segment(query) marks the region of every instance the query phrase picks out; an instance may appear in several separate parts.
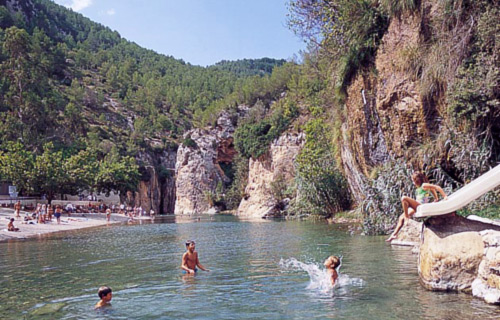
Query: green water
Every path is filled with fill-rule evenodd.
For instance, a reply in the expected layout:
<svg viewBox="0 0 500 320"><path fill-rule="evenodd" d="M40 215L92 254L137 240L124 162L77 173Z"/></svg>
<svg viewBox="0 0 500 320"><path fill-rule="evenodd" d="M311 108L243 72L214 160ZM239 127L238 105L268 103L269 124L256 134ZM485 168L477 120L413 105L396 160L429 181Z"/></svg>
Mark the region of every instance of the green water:
<svg viewBox="0 0 500 320"><path fill-rule="evenodd" d="M241 222L231 217L216 217L212 220L204 217L198 223L172 223L171 219L156 224L118 225L55 235L42 238L0 243L0 319L287 319L499 319L500 307L488 305L465 294L428 292L419 285L415 257L408 248L391 247L384 242L382 237L351 236L345 228L321 223L287 222L265 222L259 223ZM179 266L186 238L196 240L201 262L213 271L207 273L199 272L195 277L182 275ZM339 287L332 289L327 287L322 276L322 262L330 254L344 255ZM97 287L108 284L113 290L112 307L98 312L92 309L98 300Z"/></svg>

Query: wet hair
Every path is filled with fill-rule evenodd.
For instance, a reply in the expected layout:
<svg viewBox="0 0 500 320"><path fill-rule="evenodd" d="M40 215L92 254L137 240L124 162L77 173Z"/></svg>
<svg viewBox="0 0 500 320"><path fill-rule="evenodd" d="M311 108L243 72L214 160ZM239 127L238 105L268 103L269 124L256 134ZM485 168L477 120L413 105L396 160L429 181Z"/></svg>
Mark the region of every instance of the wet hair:
<svg viewBox="0 0 500 320"><path fill-rule="evenodd" d="M113 291L112 290L110 287L106 286L103 286L99 288L98 293L99 298L101 299L105 296L106 296Z"/></svg>
<svg viewBox="0 0 500 320"><path fill-rule="evenodd" d="M418 172L418 171L414 173L413 172L412 179L416 185L420 187L423 183L428 183L429 181L426 175L421 172Z"/></svg>
<svg viewBox="0 0 500 320"><path fill-rule="evenodd" d="M11 218L10 221L13 222L16 220L13 218Z"/></svg>
<svg viewBox="0 0 500 320"><path fill-rule="evenodd" d="M191 244L195 244L195 241L191 240L187 240L185 243L186 247L187 247Z"/></svg>
<svg viewBox="0 0 500 320"><path fill-rule="evenodd" d="M337 268L340 264L340 258L336 256L330 256L330 258L332 262L332 266L333 268Z"/></svg>

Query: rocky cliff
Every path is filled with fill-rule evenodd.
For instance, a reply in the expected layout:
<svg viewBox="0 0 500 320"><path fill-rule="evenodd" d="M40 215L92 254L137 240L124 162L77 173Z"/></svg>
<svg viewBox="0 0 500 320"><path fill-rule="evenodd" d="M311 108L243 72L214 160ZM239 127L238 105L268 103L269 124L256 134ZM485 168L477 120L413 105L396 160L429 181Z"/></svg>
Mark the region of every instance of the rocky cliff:
<svg viewBox="0 0 500 320"><path fill-rule="evenodd" d="M220 165L222 163L231 163L232 159L236 153L233 146L234 121L233 117L227 112L223 112L217 121L217 125L213 128L205 129L196 129L188 131L184 136L184 143L181 144L177 152L177 161L175 166L176 178L175 184L176 188L176 199L174 212L176 215L198 213L214 213L220 210L216 202L217 193L223 192L226 184L230 182L229 178L225 174Z"/></svg>
<svg viewBox="0 0 500 320"><path fill-rule="evenodd" d="M126 202L129 204L142 207L148 214L151 209L160 214L171 214L174 212L175 200L175 166L177 155L177 150L165 150L159 153L143 153L139 155L139 161L143 164L142 169L142 178L135 193L128 192Z"/></svg>
<svg viewBox="0 0 500 320"><path fill-rule="evenodd" d="M280 209L277 208L278 200L274 198L271 185L279 180L281 183L288 184L295 174L294 167L294 161L303 146L305 142L305 134L301 133L285 133L273 142L270 147L268 153L255 160L249 158L249 168L248 183L245 189L245 195L240 204L237 211L238 216L249 219L258 219L276 215Z"/></svg>
<svg viewBox="0 0 500 320"><path fill-rule="evenodd" d="M422 1L422 10L391 19L389 26L376 53L373 70L360 70L347 89L347 96L345 104L347 117L342 127L342 142L341 153L344 169L353 195L358 203L363 200L363 177L369 177L373 168L386 162L392 158L404 158L405 162L421 164L423 160L418 158L414 147L429 141L431 135L439 129L441 118L439 106L443 104L443 94L438 94L431 100L427 97L426 89L422 87L422 82L415 74L422 71L412 64L419 64L418 49L424 47L427 34L426 27L434 14L436 5L429 1ZM459 50L447 53L449 60L460 61Z"/></svg>

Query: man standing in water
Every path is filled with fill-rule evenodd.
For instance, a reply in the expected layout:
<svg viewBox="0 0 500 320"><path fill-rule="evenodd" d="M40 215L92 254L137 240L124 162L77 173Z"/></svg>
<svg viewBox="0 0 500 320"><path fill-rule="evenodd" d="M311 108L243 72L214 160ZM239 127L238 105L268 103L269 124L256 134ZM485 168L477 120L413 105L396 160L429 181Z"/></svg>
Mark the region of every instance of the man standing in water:
<svg viewBox="0 0 500 320"><path fill-rule="evenodd" d="M199 261L198 257L198 253L195 250L195 242L191 240L189 240L185 242L187 251L183 254L182 261L181 269L182 269L188 274L195 274L197 271L197 267L204 271L209 271L211 270L205 268Z"/></svg>

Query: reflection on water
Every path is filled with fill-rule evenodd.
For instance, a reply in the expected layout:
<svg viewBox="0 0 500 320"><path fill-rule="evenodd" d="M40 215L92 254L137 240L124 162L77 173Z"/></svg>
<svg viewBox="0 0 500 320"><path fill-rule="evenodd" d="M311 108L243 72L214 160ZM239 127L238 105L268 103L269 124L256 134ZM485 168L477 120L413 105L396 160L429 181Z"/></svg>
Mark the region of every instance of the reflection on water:
<svg viewBox="0 0 500 320"><path fill-rule="evenodd" d="M337 226L319 223L273 222L260 223L240 222L232 217L221 216L213 218L156 219L154 224L119 225L54 235L37 239L0 243L0 319L143 319L431 319L496 319L500 315L498 307L488 305L465 294L438 293L426 291L419 285L416 267L416 258L408 248L398 248L387 245L382 237L353 236ZM181 274L180 265L186 239L196 239L200 260L212 272L199 272L194 277ZM322 265L325 258L333 254L344 256L338 287L332 288ZM93 307L98 300L97 287L107 285L113 288L112 308L94 311Z"/></svg>

